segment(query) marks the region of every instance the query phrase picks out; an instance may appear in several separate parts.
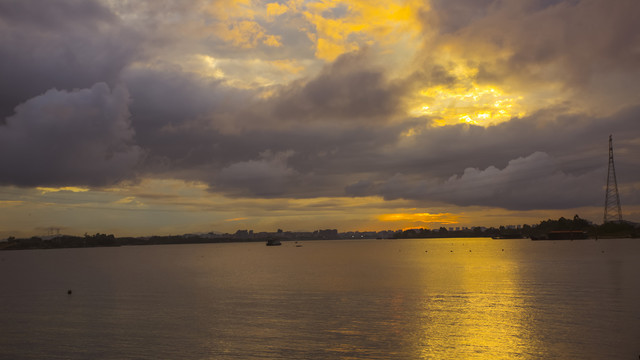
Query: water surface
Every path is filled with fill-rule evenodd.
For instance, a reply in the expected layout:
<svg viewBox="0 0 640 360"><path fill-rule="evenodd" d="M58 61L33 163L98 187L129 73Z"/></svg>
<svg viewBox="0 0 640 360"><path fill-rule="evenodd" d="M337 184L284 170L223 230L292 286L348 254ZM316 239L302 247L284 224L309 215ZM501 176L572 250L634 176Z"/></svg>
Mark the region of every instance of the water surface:
<svg viewBox="0 0 640 360"><path fill-rule="evenodd" d="M408 240L306 241L299 248L289 241L278 247L267 247L260 243L142 246L0 252L0 359L429 359L637 359L640 353L640 240L548 241L473 239L412 239Z"/></svg>

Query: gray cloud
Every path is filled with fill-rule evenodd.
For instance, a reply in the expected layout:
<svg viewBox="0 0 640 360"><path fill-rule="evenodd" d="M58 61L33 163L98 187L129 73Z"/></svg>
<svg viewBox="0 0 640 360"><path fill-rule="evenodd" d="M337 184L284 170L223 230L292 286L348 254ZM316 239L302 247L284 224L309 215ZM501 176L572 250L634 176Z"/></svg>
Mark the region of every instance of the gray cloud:
<svg viewBox="0 0 640 360"><path fill-rule="evenodd" d="M517 86L525 83L530 87L543 83L562 83L566 88L585 87L602 95L612 90L610 84L604 84L599 76L603 72L609 74L621 73L638 75L640 58L640 27L635 16L640 10L640 3L634 0L609 1L535 0L512 2L488 0L484 1L433 1L433 11L425 13L425 26L435 26L443 34L438 43L454 43L469 60L478 62L481 70L477 77L479 81Z"/></svg>
<svg viewBox="0 0 640 360"><path fill-rule="evenodd" d="M288 184L286 188L289 196L312 196L319 193L325 194L331 185L334 189L331 193L341 192L343 184L338 178L353 172L353 162L380 144L393 139L388 132L403 130L396 125L386 128L378 126L362 128L363 124L384 121L394 113L384 107L394 107L389 103L400 101L391 90L392 86L381 81L382 73L366 70L360 75L348 76L352 70L356 72L367 65L362 54L353 54L340 59L316 77L304 83L290 86L264 101L257 96L261 90L240 90L229 86L221 80L203 78L187 73L176 67L156 69L132 68L123 73L122 80L127 83L132 99L132 122L138 144L150 153L143 167L146 172L163 176L205 181L216 191L257 195L274 192L259 190L267 184L258 176L252 181L232 181L234 171L266 163L262 153L293 153L286 158L289 166L295 167L295 173L289 176L297 185ZM385 112L376 116L353 118L346 116L370 105L378 110L382 107ZM356 88L365 84L350 82L355 77L374 78L376 89ZM294 116L295 108L302 98L306 99L304 106L307 112L300 119ZM350 91L362 93L354 100L345 95L334 96L346 87L351 87ZM334 107L324 107L333 99L342 102ZM283 117L280 110L285 111L294 108L291 114ZM248 187L244 192L239 189L241 183ZM383 94L384 100L378 101L377 94ZM329 95L322 94L318 87L327 91ZM304 188L304 184L308 185L313 191ZM314 121L306 121L307 115Z"/></svg>
<svg viewBox="0 0 640 360"><path fill-rule="evenodd" d="M430 4L433 11L425 12L425 21L430 25L434 24L441 34L453 33L468 26L476 21L485 17L489 12L495 0L467 0L453 2L445 0L432 0Z"/></svg>
<svg viewBox="0 0 640 360"><path fill-rule="evenodd" d="M182 179L207 183L211 191L239 197L380 196L467 205L499 206L511 209L552 208L599 205L606 168L606 136L614 134L621 188L630 189L640 181L638 131L637 85L628 79L620 85L609 74L635 75L638 71L637 2L526 1L515 5L499 1L433 1L433 10L425 16L425 25L437 24L441 43L451 42L471 46L488 42L508 55L489 58L469 58L481 71L474 80L481 82L503 82L505 86L530 85L555 81L572 91L574 84L589 94L627 92L623 100L614 101L604 116L573 109L574 102L535 111L527 116L486 128L470 125L434 127L430 118L406 118L403 102L406 94L424 86L441 85L455 87L457 80L446 64L433 63L428 56L409 78L391 81L387 70L373 65L372 52L365 50L340 56L317 74L284 85L241 90L223 79L206 78L191 72L187 64L162 60L186 50L215 56L239 57L254 50L237 48L231 53L221 53L232 46L213 39L180 40L181 36L195 28L183 28L169 16L190 20L200 3L165 2L157 8L152 3L122 2L116 13L97 3L55 0L50 2L20 1L0 2L0 57L4 60L0 68L0 111L6 124L0 125L0 164L3 168L0 183L25 186L54 185L104 186L140 176ZM309 39L287 27L277 33L277 23L262 23L271 32L296 39L296 46L308 46ZM277 59L271 49L260 48L255 53ZM593 30L580 23L590 18ZM300 15L279 15L301 21ZM138 14L136 19L125 19L128 14ZM607 85L594 90L594 84Z"/></svg>
<svg viewBox="0 0 640 360"><path fill-rule="evenodd" d="M311 120L326 121L347 121L352 122L364 120L368 122L386 120L397 112L401 95L401 89L394 86L386 81L384 72L380 69L375 69L369 64L367 50L341 55L332 63L324 68L317 77L305 82L300 82L287 86L279 93L275 103L273 116L284 120L307 121Z"/></svg>
<svg viewBox="0 0 640 360"><path fill-rule="evenodd" d="M111 91L105 83L99 83L88 89L75 90L71 92L52 89L17 106L16 114L6 119L6 124L0 126L0 166L3 170L0 176L0 183L24 186L57 186L82 185L97 186L109 185L133 177L133 171L142 155L141 149L133 143L134 133L130 126L128 107L128 93L124 88L118 87Z"/></svg>
<svg viewBox="0 0 640 360"><path fill-rule="evenodd" d="M525 117L486 128L465 124L432 128L428 119L407 119L397 122L374 122L376 126L366 126L366 119L333 116L331 112L319 106L313 110L317 116L329 121L294 121L280 118L269 102L282 104L295 98L306 89L304 84L295 88L297 92L284 92L266 102L255 97L256 91L239 91L217 80L206 80L178 71L130 70L125 77L131 89L133 101L131 106L138 143L150 152L142 171L149 175L203 181L211 186L211 190L233 196L281 197L350 196L380 195L389 198L430 199L462 205L486 205L520 209L531 207L572 207L594 202L601 195L596 188L601 187L606 165L606 141L609 133L613 133L620 153L618 161L622 170L637 167L637 160L628 154L638 151L635 139L640 108L630 108L607 117L595 117L576 113L569 107L546 108ZM472 197L471 178L482 178L489 187ZM553 197L538 196L523 189L550 186ZM533 166L534 171L523 172L515 181L516 171L523 171L525 163L532 166L553 165L552 173ZM625 182L640 181L639 174L631 171ZM418 130L411 138L403 136L411 127ZM322 73L308 83L328 75ZM521 196L513 193L522 187ZM439 189L430 193L426 188Z"/></svg>
<svg viewBox="0 0 640 360"><path fill-rule="evenodd" d="M279 196L285 196L289 194L288 189L294 184L293 182L298 174L295 170L289 167L286 160L294 153L291 152L273 153L269 151L261 152L259 159L234 163L220 170L215 180L215 186L224 189L228 192L233 192L239 195L245 195L266 197Z"/></svg>
<svg viewBox="0 0 640 360"><path fill-rule="evenodd" d="M594 171L578 176L571 175L562 171L547 153L537 152L528 156L511 160L502 170L490 165L486 169L466 168L461 175L454 175L444 181L412 181L401 175L397 175L380 185L380 191L387 199L405 198L438 201L464 206L474 205L493 206L516 210L549 208L565 208L590 205L596 205L602 198L600 181L602 177L601 171Z"/></svg>
<svg viewBox="0 0 640 360"><path fill-rule="evenodd" d="M377 163L386 165L370 175L361 177L344 188L352 196L379 195L391 199L395 198L434 200L461 205L476 205L497 206L512 209L543 208L568 208L586 205L598 206L603 200L608 158L607 138L610 133L614 136L617 169L619 180L624 173L624 183L631 184L640 182L640 174L636 171L640 162L636 155L640 150L637 140L639 108L635 107L605 118L592 118L586 116L566 115L559 109L542 111L527 118L519 119L486 128L467 125L428 128L411 140L411 146L397 146L380 154ZM369 163L370 170L375 167L375 163ZM627 200L634 202L635 197Z"/></svg>
<svg viewBox="0 0 640 360"><path fill-rule="evenodd" d="M68 89L89 87L98 82L107 82L113 86L121 70L136 57L138 38L136 34L121 24L118 18L105 7L94 1L85 1L55 0L42 2L29 0L23 1L8 0L0 2L0 57L3 61L0 70L0 122L12 113L15 106L54 87Z"/></svg>

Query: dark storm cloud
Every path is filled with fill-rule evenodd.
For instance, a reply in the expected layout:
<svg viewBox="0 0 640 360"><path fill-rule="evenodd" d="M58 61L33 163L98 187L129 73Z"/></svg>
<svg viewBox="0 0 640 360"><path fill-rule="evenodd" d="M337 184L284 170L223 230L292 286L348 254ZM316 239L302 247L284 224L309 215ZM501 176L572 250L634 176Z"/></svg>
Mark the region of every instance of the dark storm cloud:
<svg viewBox="0 0 640 360"><path fill-rule="evenodd" d="M506 65L513 71L520 71L535 77L539 75L541 65L559 64L565 74L559 73L570 84L587 84L598 71L623 71L628 70L637 71L640 63L640 53L637 49L640 45L640 26L635 15L640 12L640 3L632 0L628 1L564 3L547 8L543 13L535 13L523 21L520 27L504 39L510 48L515 50L513 55L507 60Z"/></svg>
<svg viewBox="0 0 640 360"><path fill-rule="evenodd" d="M395 114L398 109L401 92L386 81L384 72L369 65L366 50L357 52L344 54L322 70L319 75L309 81L289 85L279 93L275 103L274 116L280 119L302 121L310 120L331 121L348 121L353 122L362 119L369 121L379 121Z"/></svg>
<svg viewBox="0 0 640 360"><path fill-rule="evenodd" d="M430 4L433 10L425 14L427 18L428 23L436 25L441 34L453 33L486 16L495 0L467 0L459 1L433 0Z"/></svg>
<svg viewBox="0 0 640 360"><path fill-rule="evenodd" d="M518 210L548 208L565 208L590 205L595 205L601 201L603 195L600 193L602 176L601 171L594 171L578 176L564 173L547 153L537 152L528 156L511 160L502 170L490 165L486 169L466 168L461 175L453 175L445 181L413 181L406 179L401 175L396 175L382 185L381 192L388 199L400 198L434 200L465 206L470 205L492 206Z"/></svg>
<svg viewBox="0 0 640 360"><path fill-rule="evenodd" d="M0 126L0 166L3 170L0 176L0 183L27 186L96 186L109 185L132 177L134 169L142 155L141 149L133 143L134 131L130 128L128 106L128 92L122 88L115 88L112 93L106 84L100 82L89 89L76 90L71 92L52 90L31 99L17 107L15 115L7 118L5 125Z"/></svg>
<svg viewBox="0 0 640 360"><path fill-rule="evenodd" d="M356 128L346 129L336 126L311 126L264 130L228 136L219 143L218 154L213 161L233 161L225 165L218 171L211 168L192 174L205 180L211 185L213 191L223 192L236 196L259 196L264 197L283 196L295 198L307 198L321 196L342 196L344 186L354 180L363 172L380 172L380 147L393 141L392 129L387 127ZM219 160L223 151L229 155Z"/></svg>
<svg viewBox="0 0 640 360"><path fill-rule="evenodd" d="M390 127L360 127L361 122L343 118L339 121L333 117L333 111L320 106L309 108L315 118L327 120L314 122L282 120L270 102L285 103L277 98L266 101L258 99L256 91L235 89L218 80L212 80L188 74L177 68L157 70L135 69L126 70L123 78L131 93L132 126L135 130L137 143L149 152L141 169L146 175L179 178L191 181L202 181L211 185L211 190L237 196L255 196L268 197L279 196L308 197L341 194L345 175L348 179L363 158L377 156L376 147L390 140ZM305 92L306 86L296 87L298 92ZM393 127L393 131L401 131L401 127ZM286 91L287 95L292 95L295 91ZM320 77L329 76L325 71Z"/></svg>
<svg viewBox="0 0 640 360"><path fill-rule="evenodd" d="M0 57L2 61L0 72L0 122L13 113L15 106L52 88L68 89L89 87L98 82L107 82L112 85L122 69L132 60L136 51L136 35L126 29L110 11L96 2L90 1L53 0L49 1L15 0L0 1Z"/></svg>
<svg viewBox="0 0 640 360"><path fill-rule="evenodd" d="M347 193L354 196L381 195L388 199L411 199L434 200L460 205L477 205L496 206L509 209L564 208L588 205L598 206L602 199L608 162L607 142L610 132L614 137L618 175L625 173L622 182L630 184L640 180L640 174L636 170L640 162L635 155L640 152L637 137L640 108L635 107L605 118L590 118L585 116L565 115L550 109L525 118L486 128L464 125L428 129L414 139L414 145L403 151L392 151L383 162L397 161L397 167L388 167L372 176L361 178L346 187ZM388 178L380 178L386 172Z"/></svg>
<svg viewBox="0 0 640 360"><path fill-rule="evenodd" d="M510 5L500 0L460 0L456 1L440 0L432 0L430 3L432 11L424 14L431 24L435 24L438 30L442 34L448 34L453 33L470 26L502 8ZM565 4L570 5L575 5L581 0L527 0L520 1L515 5L522 10L522 15L530 14L534 14L553 6Z"/></svg>
<svg viewBox="0 0 640 360"><path fill-rule="evenodd" d="M426 26L435 24L443 35L438 41L457 44L470 60L478 61L481 71L477 79L490 82L521 81L531 82L548 81L562 81L567 87L588 85L600 73L631 72L637 74L640 61L640 28L636 14L640 13L640 2L633 0L608 1L534 0L511 2L492 0L477 1L433 1L433 10L424 16Z"/></svg>
<svg viewBox="0 0 640 360"><path fill-rule="evenodd" d="M281 197L350 196L380 195L389 199L404 198L447 202L459 205L485 205L516 209L539 208L564 208L599 204L606 168L607 134L613 133L619 148L618 167L626 169L625 182L639 181L640 175L629 169L637 168L638 162L632 154L639 150L634 142L640 108L631 108L606 118L596 118L575 114L564 108L549 108L526 117L486 128L469 125L424 128L420 133L409 138L402 135L411 126L420 126L420 119L394 124L379 124L375 127L349 127L339 122L314 125L301 123L288 127L245 129L237 133L223 134L210 127L208 132L203 132L202 127L185 127L179 138L190 139L188 150L201 160L181 170L177 164L169 169L175 176L210 183L211 190L233 196ZM272 114L265 112L266 122Z"/></svg>
<svg viewBox="0 0 640 360"><path fill-rule="evenodd" d="M236 89L225 85L219 80L205 78L185 72L178 68L166 68L156 69L134 68L124 72L122 78L127 85L132 97L131 109L133 126L136 132L136 140L141 146L150 151L150 157L147 165L163 171L178 170L215 162L215 156L232 156L232 153L225 153L225 149L218 151L218 143L224 139L219 130L240 125L242 118L238 118L238 112L249 105L254 92ZM242 148L237 150L242 154Z"/></svg>
<svg viewBox="0 0 640 360"><path fill-rule="evenodd" d="M290 195L290 188L295 185L295 181L300 180L298 177L299 173L287 165L287 159L292 155L292 151L281 153L274 153L266 151L258 155L260 159L237 162L221 169L215 180L215 186L219 189L225 189L228 193L240 195L247 195L263 197L286 196Z"/></svg>
<svg viewBox="0 0 640 360"><path fill-rule="evenodd" d="M375 126L363 126L369 119L349 118L316 102L306 102L307 110L322 121L294 121L280 117L280 106L287 104L295 105L316 84L331 78L336 88L349 77L340 77L342 64L336 64L300 85L293 85L265 101L257 100L255 91L234 89L217 80L206 80L180 71L130 70L124 77L129 85L134 100L131 106L138 143L150 152L143 170L149 175L179 178L208 183L211 191L245 197L275 197L356 196L379 195L389 199L404 198L447 202L459 205L488 205L513 209L567 207L598 204L606 163L606 137L613 132L622 154L638 151L633 143L639 110L631 108L606 118L589 117L565 107L547 108L526 117L486 128L469 125L430 127L428 119L414 119L388 123L377 121ZM382 82L376 87L394 101L392 85ZM626 170L635 165L632 156L621 156L618 161ZM401 135L413 127L423 129L411 138ZM440 83L442 75L435 69L431 76ZM637 174L632 173L624 181L638 181Z"/></svg>
<svg viewBox="0 0 640 360"><path fill-rule="evenodd" d="M137 143L149 152L141 169L149 175L179 178L209 183L212 190L238 196L281 196L304 197L341 194L344 183L343 176L349 178L363 157L376 157L376 147L393 139L389 132L404 130L400 126L381 127L379 122L388 120L393 113L390 109L398 106L400 98L383 79L383 74L370 69L362 52L341 57L317 76L297 84L283 86L276 90L276 95L263 100L258 96L261 90L242 90L228 86L223 80L208 79L188 73L177 67L167 67L158 69L132 68L125 71L121 78L126 83L131 94L132 125L135 130ZM378 113L367 116L355 116L373 111ZM365 126L373 122L379 124L375 127Z"/></svg>
<svg viewBox="0 0 640 360"><path fill-rule="evenodd" d="M4 0L0 5L0 9L3 20L10 24L15 24L21 26L27 25L37 31L56 31L60 30L84 28L88 25L92 27L91 23L108 23L117 20L110 11L98 3L91 1L85 1L81 2L65 0L55 0L43 2L36 0Z"/></svg>

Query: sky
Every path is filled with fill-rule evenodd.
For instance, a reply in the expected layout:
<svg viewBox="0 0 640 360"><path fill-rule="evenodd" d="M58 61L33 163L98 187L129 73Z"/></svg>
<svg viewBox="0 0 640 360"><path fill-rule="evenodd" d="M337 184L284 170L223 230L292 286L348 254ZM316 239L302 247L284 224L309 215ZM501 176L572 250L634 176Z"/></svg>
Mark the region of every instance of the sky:
<svg viewBox="0 0 640 360"><path fill-rule="evenodd" d="M238 229L304 231L337 227L339 231L533 224L551 218L580 216L599 224L603 219L608 162L608 138L612 135L617 179L624 220L640 221L640 14L639 0L460 0L456 1L300 0L267 1L177 0L0 0L0 237L41 235L55 231L67 234L112 233L119 237L209 232L234 232Z"/></svg>

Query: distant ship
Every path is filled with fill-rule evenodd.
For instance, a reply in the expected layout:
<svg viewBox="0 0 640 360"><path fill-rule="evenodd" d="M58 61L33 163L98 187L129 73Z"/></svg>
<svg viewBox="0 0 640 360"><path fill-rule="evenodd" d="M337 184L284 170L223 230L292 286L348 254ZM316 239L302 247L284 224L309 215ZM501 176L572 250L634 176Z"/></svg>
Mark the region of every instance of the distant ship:
<svg viewBox="0 0 640 360"><path fill-rule="evenodd" d="M269 246L280 246L281 244L280 240L276 239L268 239L266 245Z"/></svg>

